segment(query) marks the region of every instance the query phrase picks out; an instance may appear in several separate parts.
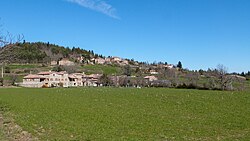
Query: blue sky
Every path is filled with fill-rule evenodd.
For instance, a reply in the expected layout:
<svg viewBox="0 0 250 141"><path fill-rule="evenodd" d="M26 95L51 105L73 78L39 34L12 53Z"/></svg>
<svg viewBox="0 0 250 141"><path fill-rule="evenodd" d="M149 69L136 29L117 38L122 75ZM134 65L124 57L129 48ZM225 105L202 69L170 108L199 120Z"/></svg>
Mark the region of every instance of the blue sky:
<svg viewBox="0 0 250 141"><path fill-rule="evenodd" d="M185 68L194 69L200 69L214 68L219 64L225 65L231 72L235 71L240 72L250 70L250 0L0 0L0 12L1 22L4 26L4 31L8 31L14 34L24 34L26 41L34 42L39 41L48 42L71 47L80 47L89 50L93 50L98 53L108 56L118 56L126 58L133 58L140 61L161 61L175 64L180 60Z"/></svg>

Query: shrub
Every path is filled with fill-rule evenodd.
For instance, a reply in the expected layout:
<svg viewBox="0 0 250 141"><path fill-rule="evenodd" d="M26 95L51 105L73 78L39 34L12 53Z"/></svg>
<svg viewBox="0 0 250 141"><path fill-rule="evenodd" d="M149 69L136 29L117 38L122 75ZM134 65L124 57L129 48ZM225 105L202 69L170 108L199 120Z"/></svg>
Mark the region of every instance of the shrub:
<svg viewBox="0 0 250 141"><path fill-rule="evenodd" d="M6 66L5 69L5 73L10 73L10 67Z"/></svg>
<svg viewBox="0 0 250 141"><path fill-rule="evenodd" d="M47 84L46 86L45 84L41 87L44 88L49 88Z"/></svg>
<svg viewBox="0 0 250 141"><path fill-rule="evenodd" d="M3 86L3 83L4 79L2 78L0 78L0 86Z"/></svg>

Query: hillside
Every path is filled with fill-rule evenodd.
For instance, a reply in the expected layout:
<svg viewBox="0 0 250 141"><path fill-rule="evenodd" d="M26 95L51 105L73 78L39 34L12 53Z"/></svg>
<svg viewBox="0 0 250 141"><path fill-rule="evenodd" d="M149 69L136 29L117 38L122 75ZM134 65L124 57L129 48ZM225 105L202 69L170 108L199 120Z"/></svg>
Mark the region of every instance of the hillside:
<svg viewBox="0 0 250 141"><path fill-rule="evenodd" d="M6 46L0 49L0 62L17 63L45 63L49 64L52 61L57 61L61 59L62 58L66 58L74 60L78 57L84 56L86 58L91 58L95 56L96 55L92 52L94 51L89 51L82 49L73 47L72 49L52 44L39 42L35 43L23 42L25 43L19 43Z"/></svg>
<svg viewBox="0 0 250 141"><path fill-rule="evenodd" d="M4 74L0 82L0 85L13 85L17 82L21 82L23 77L29 74L36 74L43 71L53 71L57 72L64 71L68 73L84 73L88 75L95 74L104 74L105 78L105 84L117 86L117 82L111 83L114 80L119 80L119 85L124 86L134 86L138 85L145 86L149 86L147 80L151 81L150 86L158 87L194 88L201 89L226 89L230 90L235 89L240 90L245 88L246 82L249 76L249 72L240 76L237 73L233 74L220 73L224 71L223 67L214 70L208 69L206 72L205 70L193 71L187 69L183 69L181 62L176 65L160 62L148 63L135 61L132 59L125 59L118 57L106 57L96 54L92 51L73 47L72 49L65 47L47 43L38 42L34 43L25 42L8 45L0 49L0 62L4 62L3 66Z"/></svg>

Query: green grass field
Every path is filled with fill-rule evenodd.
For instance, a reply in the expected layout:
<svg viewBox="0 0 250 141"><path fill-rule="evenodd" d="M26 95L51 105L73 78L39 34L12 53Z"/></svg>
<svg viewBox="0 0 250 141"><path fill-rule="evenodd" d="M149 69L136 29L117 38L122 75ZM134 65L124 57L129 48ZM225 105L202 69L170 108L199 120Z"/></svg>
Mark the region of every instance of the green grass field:
<svg viewBox="0 0 250 141"><path fill-rule="evenodd" d="M250 140L250 92L230 92L189 90L175 89L165 89L147 88L143 89L107 88L43 89L33 89L17 88L15 89L0 89L0 107L6 107L1 109L6 109L3 111L11 113L16 123L25 130L42 140L133 140L150 140L207 140L211 141L218 140Z"/></svg>
<svg viewBox="0 0 250 141"><path fill-rule="evenodd" d="M121 73L121 69L122 68L113 66L107 65L85 65L81 67L84 71L85 72L88 74L89 74L99 73L104 74L102 73L110 75L113 74L119 74Z"/></svg>
<svg viewBox="0 0 250 141"><path fill-rule="evenodd" d="M34 68L41 67L39 65L35 64L21 64L23 65L19 64L11 64L9 65L10 69L25 69Z"/></svg>

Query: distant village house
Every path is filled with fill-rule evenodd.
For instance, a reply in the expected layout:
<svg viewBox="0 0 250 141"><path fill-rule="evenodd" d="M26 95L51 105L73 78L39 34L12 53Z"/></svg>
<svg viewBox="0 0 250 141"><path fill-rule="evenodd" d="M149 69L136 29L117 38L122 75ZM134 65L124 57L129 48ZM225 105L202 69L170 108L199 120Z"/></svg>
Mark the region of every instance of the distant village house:
<svg viewBox="0 0 250 141"><path fill-rule="evenodd" d="M102 75L103 74L96 74L86 75L83 73L78 73L68 74L68 73L64 71L60 72L55 72L50 71L46 72L41 72L37 74L30 74L24 77L22 83L19 83L20 86L25 87L32 87L36 88L47 87L72 87L91 86L100 86L99 82L98 81Z"/></svg>
<svg viewBox="0 0 250 141"><path fill-rule="evenodd" d="M66 66L71 66L75 65L74 62L70 61L68 60L70 59L65 58L59 61L59 65Z"/></svg>

